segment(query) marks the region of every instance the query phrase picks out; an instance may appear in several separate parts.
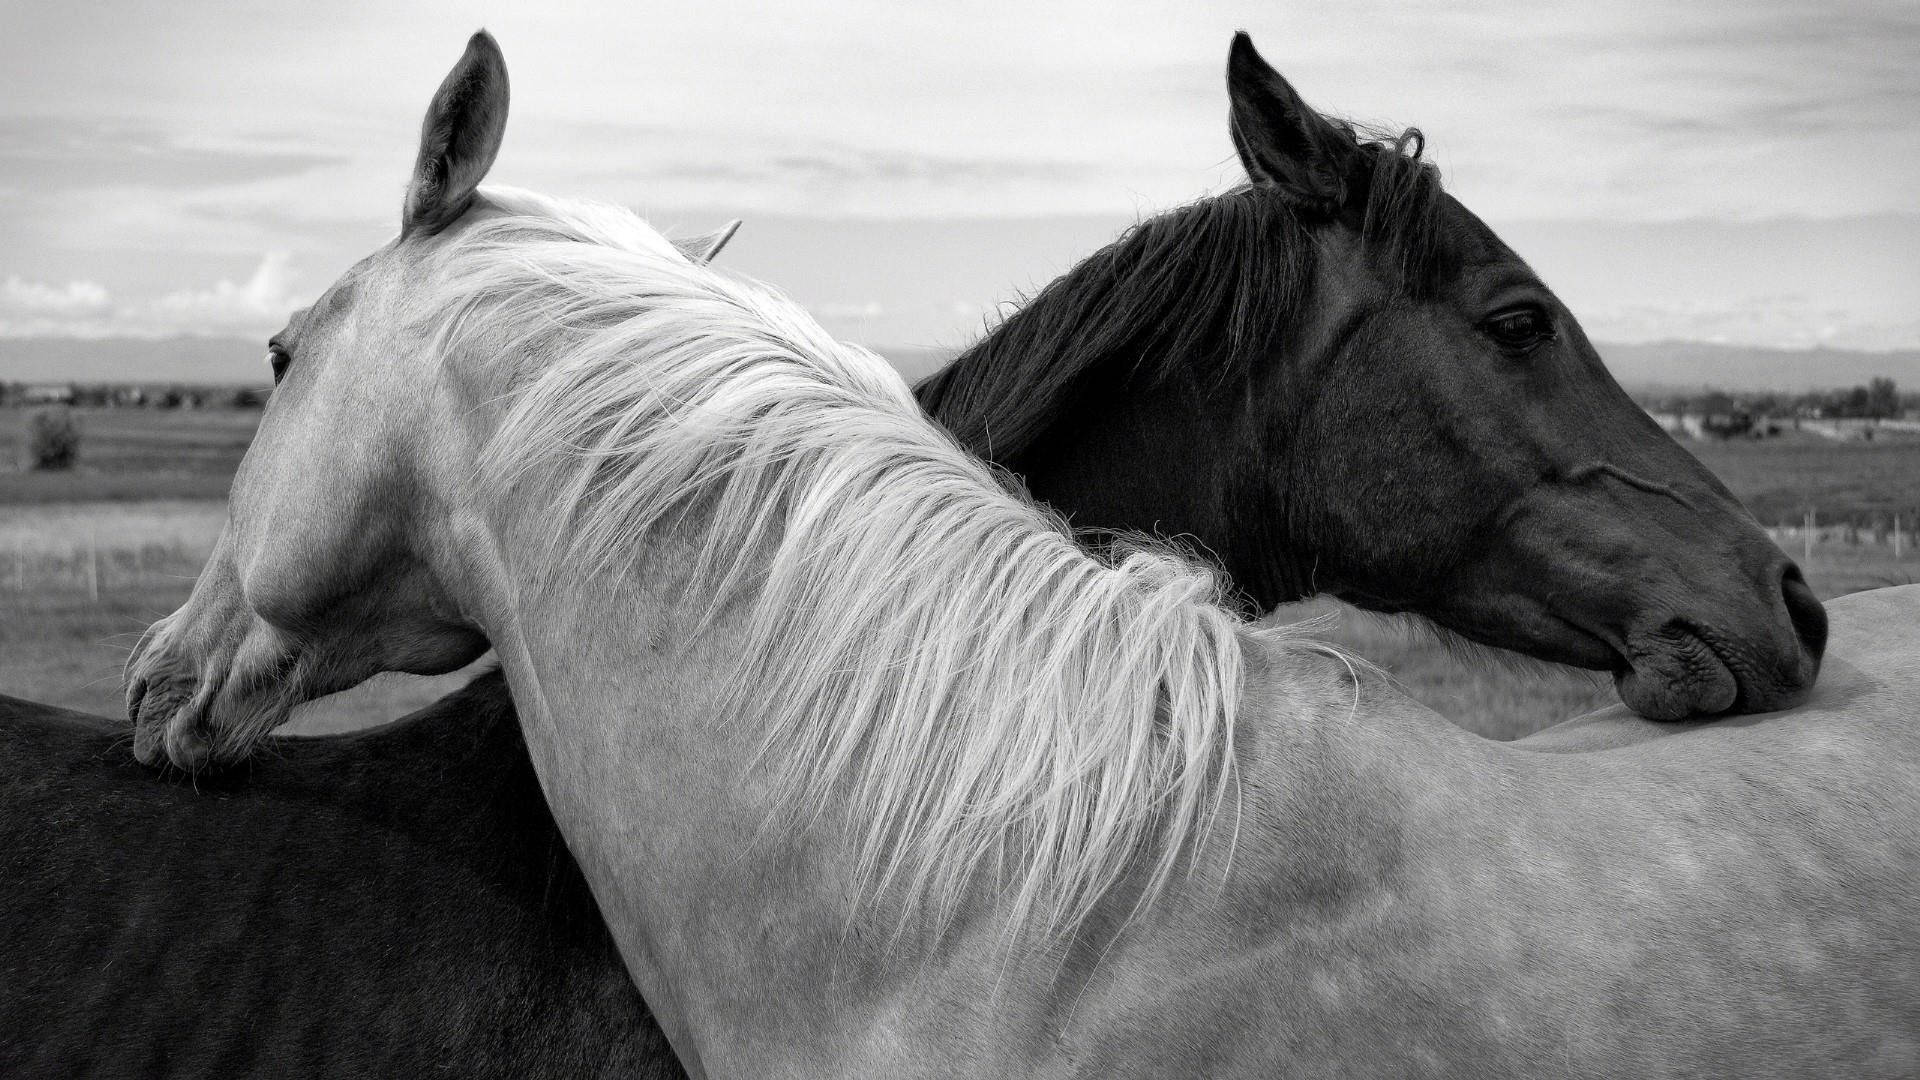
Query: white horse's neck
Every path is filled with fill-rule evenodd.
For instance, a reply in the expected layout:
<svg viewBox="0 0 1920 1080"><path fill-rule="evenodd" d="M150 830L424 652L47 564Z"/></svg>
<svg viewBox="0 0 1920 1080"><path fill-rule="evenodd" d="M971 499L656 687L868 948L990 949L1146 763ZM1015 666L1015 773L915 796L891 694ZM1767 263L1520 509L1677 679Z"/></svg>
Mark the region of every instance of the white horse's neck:
<svg viewBox="0 0 1920 1080"><path fill-rule="evenodd" d="M528 210L475 223L450 257L450 293L464 298L446 339L506 390L498 424L482 438L480 490L537 492L544 555L517 570L528 588L654 575L662 547L688 546L692 558L678 602L702 619L718 605L748 604L742 661L728 677L740 722L763 735L766 764L802 807L840 796L857 841L856 889L878 892L893 884L948 911L978 874L990 872L1012 890L1015 922L1068 931L1104 892L1151 859L1148 896L1169 878L1184 847L1206 831L1229 795L1243 642L1252 633L1216 604L1218 577L1163 550L1132 546L1107 564L1088 556L1054 519L1002 491L990 472L925 419L897 375L872 353L833 341L786 300L687 263L593 215L534 200ZM523 327L506 348L477 341L499 326Z"/></svg>
<svg viewBox="0 0 1920 1080"><path fill-rule="evenodd" d="M980 1047L1038 1038L1058 1019L979 1005L986 1000L1053 1006L1058 972L1091 969L1133 919L1192 920L1221 894L1235 832L1255 824L1237 787L1235 718L1249 689L1270 737L1275 699L1298 723L1312 720L1316 697L1269 671L1260 687L1243 686L1243 649L1265 646L1210 602L1213 578L1163 553L1145 551L1100 565L936 431L877 358L832 343L780 300L643 251L582 249L578 240L537 238L556 224L507 218L476 225L478 252L466 282L503 323L551 328L502 357L459 366L506 382L474 394L473 437L485 465L462 499L457 593L503 657L544 787L639 980L672 1030L739 1031L735 998L786 1003L782 1040L744 1040L771 1053L796 1038L830 1060L889 1061L887 995L936 996L944 1005L905 1046L957 1025ZM1300 790L1265 770L1262 790ZM1015 951L1057 962L1011 965ZM486 260L495 241L516 257Z"/></svg>
<svg viewBox="0 0 1920 1080"><path fill-rule="evenodd" d="M1256 798L1234 798L1213 837L1186 862L1170 891L1142 913L1134 912L1146 871L1118 884L1069 941L1009 935L1009 898L984 887L970 890L951 925L936 934L931 914L911 915L894 895L861 896L851 886L858 857L845 827L845 804L827 804L811 820L793 821L774 781L754 764L765 733L740 726L727 710L728 683L748 639L746 599L725 607L703 633L693 634L698 608L681 592L697 558L695 537L662 535L623 586L557 591L514 590L477 605L500 619L487 630L503 658L543 787L640 985L684 1055L721 1054L748 1074L800 1058L828 1073L850 1059L919 1071L926 1062L889 1061L889 1037L905 1048L954 1037L1005 1054L1005 1068L1019 1070L1083 1008L1098 1011L1105 996L1164 965L1127 962L1135 934L1115 932L1132 921L1143 939L1167 942L1166 927L1211 927L1233 880L1283 880L1318 848L1274 817L1307 809L1321 785L1302 771L1335 769L1343 750L1336 734L1353 694L1343 664L1281 648L1254 652L1247 678L1249 720L1239 733L1241 769ZM486 581L528 581L554 526L550 514L532 500L498 520L490 545L502 558Z"/></svg>

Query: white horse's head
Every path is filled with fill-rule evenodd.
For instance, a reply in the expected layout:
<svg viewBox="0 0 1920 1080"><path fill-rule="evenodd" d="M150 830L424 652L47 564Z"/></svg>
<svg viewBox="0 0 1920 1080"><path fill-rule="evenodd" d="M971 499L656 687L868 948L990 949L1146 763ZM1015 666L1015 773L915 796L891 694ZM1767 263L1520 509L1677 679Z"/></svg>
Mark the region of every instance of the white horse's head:
<svg viewBox="0 0 1920 1080"><path fill-rule="evenodd" d="M292 706L387 671L439 674L477 658L488 644L443 585L450 552L438 541L463 527L446 496L469 478L477 451L465 418L495 390L444 358L432 337L446 321L422 310L441 271L436 258L453 236L490 212L477 187L498 152L508 108L508 80L503 58L491 36L481 31L439 88L427 112L398 237L350 269L310 307L295 314L269 345L277 388L232 488L227 526L186 604L151 628L129 661L128 707L137 725L136 754L149 763L166 756L190 768L209 761L229 738L236 744L281 723Z"/></svg>
<svg viewBox="0 0 1920 1080"><path fill-rule="evenodd" d="M446 584L473 571L452 538L475 536L457 497L472 481L485 436L479 421L507 392L503 373L446 346L457 300L460 240L473 227L507 212L478 188L499 150L508 109L508 76L499 47L485 31L476 34L429 104L398 237L351 268L268 343L276 389L231 489L228 522L186 605L150 628L128 663L128 700L140 760L198 767L214 757L239 757L255 738L281 723L294 706L386 671L432 674L453 670L475 659L489 644ZM625 211L589 206L621 239L674 259L705 263L732 237L738 221L677 246ZM501 198L543 203L537 196L500 194Z"/></svg>

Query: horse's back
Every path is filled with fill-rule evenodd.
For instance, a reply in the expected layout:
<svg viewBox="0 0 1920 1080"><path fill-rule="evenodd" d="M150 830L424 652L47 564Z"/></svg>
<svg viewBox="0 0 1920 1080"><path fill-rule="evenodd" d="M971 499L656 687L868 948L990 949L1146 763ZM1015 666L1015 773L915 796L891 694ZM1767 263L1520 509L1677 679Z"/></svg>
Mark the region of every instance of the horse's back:
<svg viewBox="0 0 1920 1080"><path fill-rule="evenodd" d="M460 1075L631 1075L670 1059L540 798L504 688L495 677L424 715L355 736L277 740L246 776L191 782L158 778L133 761L123 726L13 698L0 699L0 964L0 1076L381 1075L450 1070Z"/></svg>
<svg viewBox="0 0 1920 1080"><path fill-rule="evenodd" d="M1920 1076L1920 662L1920 588L1835 603L1829 668L1809 702L1777 713L1674 726L1600 716L1573 733L1600 738L1554 755L1474 738L1408 702L1404 713L1333 729L1327 752L1274 754L1273 759L1340 761L1335 783L1296 786L1300 802L1327 816L1338 843L1277 845L1295 872L1266 875L1301 894L1274 931L1236 941L1199 981L1167 978L1180 961L1145 964L1161 1015L1099 1044L1122 1062L1149 1061L1180 1073L1179 1053L1209 1074L1271 1075L1280 1059L1306 1074L1512 1076ZM1256 776L1249 790L1285 790ZM1242 861L1261 857L1251 843L1237 850ZM1227 926L1262 926L1260 918L1237 918Z"/></svg>

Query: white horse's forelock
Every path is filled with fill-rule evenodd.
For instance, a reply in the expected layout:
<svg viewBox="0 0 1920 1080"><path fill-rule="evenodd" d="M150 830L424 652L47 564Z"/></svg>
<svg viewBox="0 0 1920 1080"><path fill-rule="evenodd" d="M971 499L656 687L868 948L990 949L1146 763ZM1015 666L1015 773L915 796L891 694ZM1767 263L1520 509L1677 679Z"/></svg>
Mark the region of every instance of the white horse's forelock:
<svg viewBox="0 0 1920 1080"><path fill-rule="evenodd" d="M1014 928L1039 920L1051 931L1070 931L1122 880L1138 882L1140 906L1160 893L1189 846L1202 841L1234 786L1234 726L1241 692L1243 637L1257 633L1221 607L1218 575L1166 549L1139 542L1102 561L1081 550L1057 518L1006 492L992 473L923 415L900 376L872 352L835 341L797 306L764 288L691 263L638 217L624 210L490 188L492 215L448 241L443 348L482 348L511 369L517 389L481 467L491 484L512 485L534 461L561 467L551 568L571 579L626 572L654 531L698 521L692 589L713 612L734 597L751 597L743 664L727 707L765 728L762 758L799 814L843 796L862 896L898 886L944 921L982 880L1007 891Z"/></svg>

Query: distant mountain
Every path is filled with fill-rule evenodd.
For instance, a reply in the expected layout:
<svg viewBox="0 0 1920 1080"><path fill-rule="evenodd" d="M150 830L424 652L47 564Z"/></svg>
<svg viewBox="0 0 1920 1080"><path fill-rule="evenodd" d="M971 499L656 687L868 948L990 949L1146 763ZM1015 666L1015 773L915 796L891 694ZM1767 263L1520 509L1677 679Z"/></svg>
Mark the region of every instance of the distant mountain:
<svg viewBox="0 0 1920 1080"><path fill-rule="evenodd" d="M951 350L913 347L876 348L877 353L889 362L909 383L915 383L941 369L957 355Z"/></svg>
<svg viewBox="0 0 1920 1080"><path fill-rule="evenodd" d="M1633 390L1801 390L1859 385L1876 376L1892 377L1904 390L1920 389L1920 349L1877 352L1830 349L1781 349L1672 341L1641 344L1604 344L1596 346L1617 380ZM243 338L187 336L159 339L0 338L0 382L161 382L258 384L266 380L263 343ZM938 369L952 354L944 350L885 348L880 351L912 380Z"/></svg>
<svg viewBox="0 0 1920 1080"><path fill-rule="evenodd" d="M184 336L158 339L112 338L0 338L0 382L146 383L151 382L175 382L199 384L257 384L269 381L264 342L235 337Z"/></svg>
<svg viewBox="0 0 1920 1080"><path fill-rule="evenodd" d="M1595 346L1618 382L1633 390L1691 391L1708 388L1727 390L1799 391L1861 385L1878 376L1890 377L1904 390L1920 389L1920 350L1862 351L1823 348L1783 349L1677 341L1640 344L1599 344Z"/></svg>
<svg viewBox="0 0 1920 1080"><path fill-rule="evenodd" d="M1882 352L1832 349L1782 349L1677 341L1640 344L1599 344L1595 346L1618 382L1635 391L1693 391L1707 388L1729 390L1806 390L1856 386L1878 376L1892 377L1903 390L1920 390L1920 349ZM938 369L955 356L952 350L887 348L877 350L913 382Z"/></svg>

